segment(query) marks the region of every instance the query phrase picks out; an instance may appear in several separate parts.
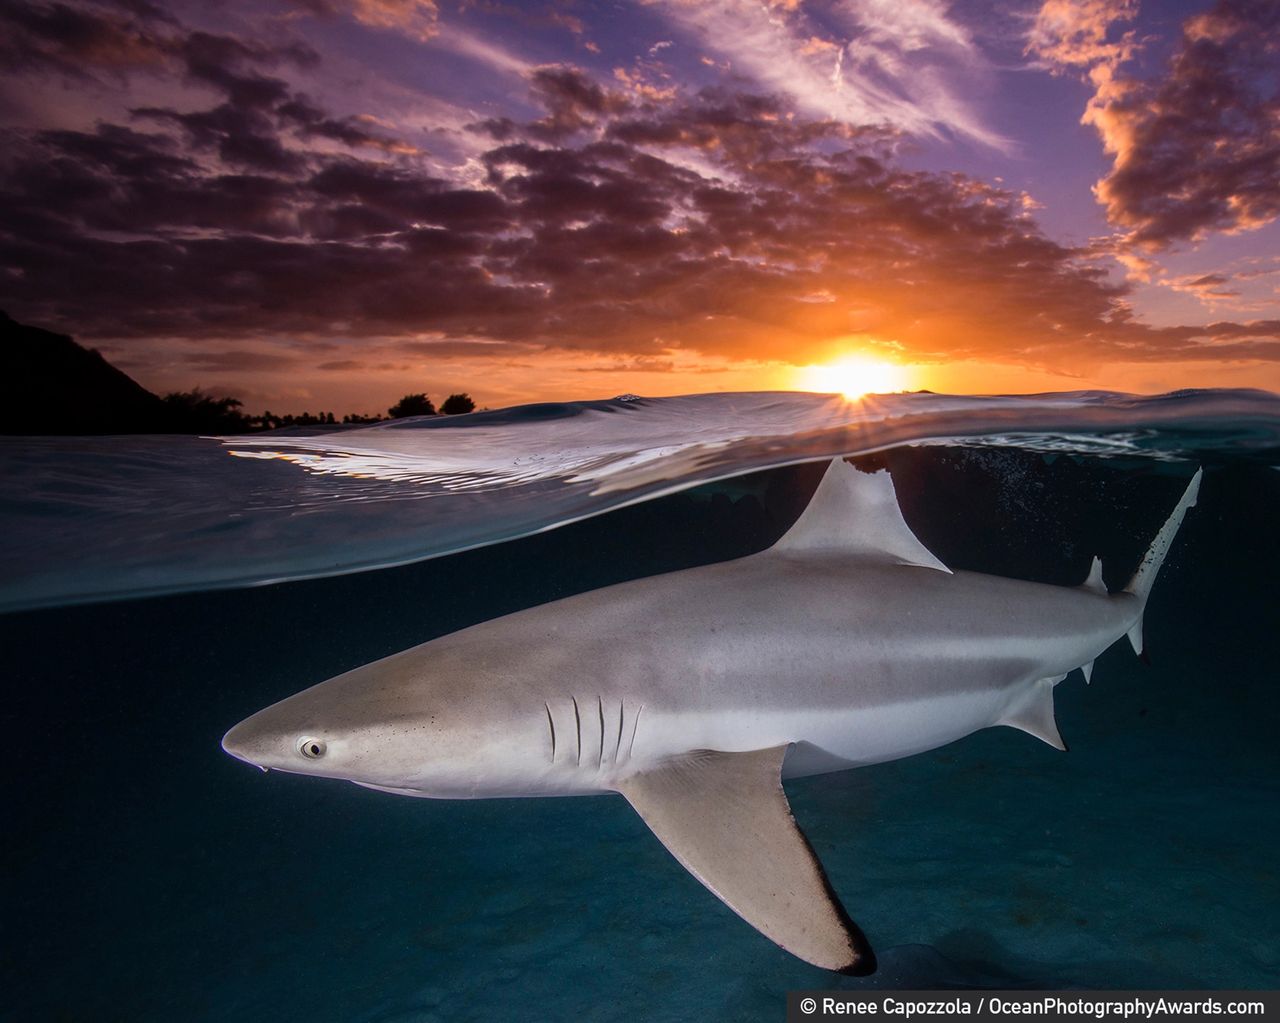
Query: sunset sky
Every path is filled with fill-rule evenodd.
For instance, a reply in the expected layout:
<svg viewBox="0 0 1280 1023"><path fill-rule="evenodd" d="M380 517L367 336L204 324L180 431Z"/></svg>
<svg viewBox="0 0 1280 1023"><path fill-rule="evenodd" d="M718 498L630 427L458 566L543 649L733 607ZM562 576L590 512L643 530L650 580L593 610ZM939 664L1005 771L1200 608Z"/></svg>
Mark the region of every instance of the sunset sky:
<svg viewBox="0 0 1280 1023"><path fill-rule="evenodd" d="M529 401L724 390L859 387L979 392L1280 385L1280 3L1270 0L619 0L609 3L398 0L7 0L0 8L0 306L19 321L75 334L156 392L198 387L242 397L248 410L379 412L406 391L469 392L488 408Z"/></svg>

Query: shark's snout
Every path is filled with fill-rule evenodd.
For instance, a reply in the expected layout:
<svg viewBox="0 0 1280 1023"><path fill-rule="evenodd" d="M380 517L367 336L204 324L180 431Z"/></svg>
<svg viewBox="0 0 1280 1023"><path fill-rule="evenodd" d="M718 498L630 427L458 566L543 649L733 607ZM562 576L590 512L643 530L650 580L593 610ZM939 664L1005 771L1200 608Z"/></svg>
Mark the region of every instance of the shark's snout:
<svg viewBox="0 0 1280 1023"><path fill-rule="evenodd" d="M265 772L270 769L293 773L330 776L333 772L329 769L334 762L333 737L327 730L300 716L289 700L255 713L237 724L223 736L221 746L226 753Z"/></svg>
<svg viewBox="0 0 1280 1023"><path fill-rule="evenodd" d="M221 745L224 751L233 757L256 767L265 772L269 769L260 762L260 750L255 748L261 744L255 740L255 730L250 725L250 721L246 720L231 728L222 738Z"/></svg>

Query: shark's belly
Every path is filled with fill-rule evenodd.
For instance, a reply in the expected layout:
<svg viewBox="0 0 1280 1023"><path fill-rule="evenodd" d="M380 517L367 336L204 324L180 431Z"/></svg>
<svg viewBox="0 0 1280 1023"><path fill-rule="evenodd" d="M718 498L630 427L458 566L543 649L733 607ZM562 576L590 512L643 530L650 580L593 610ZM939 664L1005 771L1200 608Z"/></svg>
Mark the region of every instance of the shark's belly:
<svg viewBox="0 0 1280 1023"><path fill-rule="evenodd" d="M885 704L858 712L809 716L808 720L797 722L801 736L784 762L784 777L802 777L903 758L943 746L997 722L1021 685L1002 690L969 690L921 701Z"/></svg>
<svg viewBox="0 0 1280 1023"><path fill-rule="evenodd" d="M666 713L648 707L635 740L633 756L638 765L697 748L737 752L794 744L784 767L784 777L799 777L889 761L940 747L996 723L1034 680L1020 680L1005 686L962 689L939 693L927 699L849 704L843 707L817 707L798 703L792 707L740 708L732 710Z"/></svg>

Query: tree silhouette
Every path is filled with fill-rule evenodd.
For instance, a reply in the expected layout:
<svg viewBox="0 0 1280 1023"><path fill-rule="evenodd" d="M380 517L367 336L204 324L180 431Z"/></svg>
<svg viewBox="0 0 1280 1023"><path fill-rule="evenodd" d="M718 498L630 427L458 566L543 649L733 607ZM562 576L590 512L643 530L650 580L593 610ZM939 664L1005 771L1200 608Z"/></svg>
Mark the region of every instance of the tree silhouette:
<svg viewBox="0 0 1280 1023"><path fill-rule="evenodd" d="M407 394L388 410L389 414L392 418L401 418L411 416L433 415L437 414L436 408L425 393Z"/></svg>
<svg viewBox="0 0 1280 1023"><path fill-rule="evenodd" d="M250 418L240 411L243 402L233 397L216 397L197 388L190 391L169 393L162 400L172 417L174 429L184 432L207 433L239 433L250 429Z"/></svg>
<svg viewBox="0 0 1280 1023"><path fill-rule="evenodd" d="M475 410L475 402L466 392L449 395L440 408L441 414L450 415L469 413Z"/></svg>

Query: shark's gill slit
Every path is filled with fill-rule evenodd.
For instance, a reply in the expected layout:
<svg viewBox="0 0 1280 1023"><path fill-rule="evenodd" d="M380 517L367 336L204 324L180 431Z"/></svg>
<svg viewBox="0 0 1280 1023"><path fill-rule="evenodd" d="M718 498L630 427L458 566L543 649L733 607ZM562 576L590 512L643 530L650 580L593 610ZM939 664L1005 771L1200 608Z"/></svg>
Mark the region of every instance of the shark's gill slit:
<svg viewBox="0 0 1280 1023"><path fill-rule="evenodd" d="M618 730L613 761L615 765L618 763L619 758L625 718L625 700L620 700L619 713Z"/></svg>
<svg viewBox="0 0 1280 1023"><path fill-rule="evenodd" d="M628 761L632 756L640 715L644 708L642 703L637 710L633 718L631 736L628 751Z"/></svg>
<svg viewBox="0 0 1280 1023"><path fill-rule="evenodd" d="M598 765L598 769L603 767L603 758L605 742L605 724L604 717L603 700L602 696L598 695L598 710L600 730L600 739Z"/></svg>
<svg viewBox="0 0 1280 1023"><path fill-rule="evenodd" d="M580 711L576 697L570 697L573 703L577 738L577 764L581 765L582 740Z"/></svg>
<svg viewBox="0 0 1280 1023"><path fill-rule="evenodd" d="M554 722L552 714L548 703L544 703L548 720L551 748L551 762L554 763L556 751L556 739Z"/></svg>

